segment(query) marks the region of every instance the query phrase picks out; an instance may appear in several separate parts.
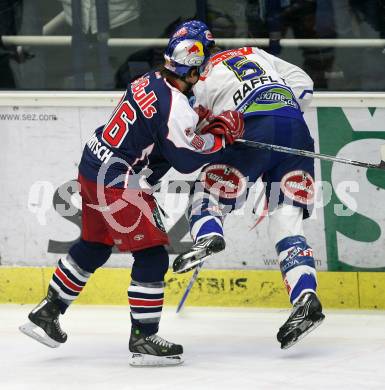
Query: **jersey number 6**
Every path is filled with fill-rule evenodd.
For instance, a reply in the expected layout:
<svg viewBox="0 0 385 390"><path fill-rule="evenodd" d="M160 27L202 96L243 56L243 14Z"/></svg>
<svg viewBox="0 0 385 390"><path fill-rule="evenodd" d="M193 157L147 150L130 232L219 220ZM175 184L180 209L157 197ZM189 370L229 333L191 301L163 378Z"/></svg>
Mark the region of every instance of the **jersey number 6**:
<svg viewBox="0 0 385 390"><path fill-rule="evenodd" d="M120 146L124 138L129 130L129 125L132 125L136 120L136 112L128 101L123 100L108 123L106 125L103 131L102 137L104 141L112 147L117 148Z"/></svg>

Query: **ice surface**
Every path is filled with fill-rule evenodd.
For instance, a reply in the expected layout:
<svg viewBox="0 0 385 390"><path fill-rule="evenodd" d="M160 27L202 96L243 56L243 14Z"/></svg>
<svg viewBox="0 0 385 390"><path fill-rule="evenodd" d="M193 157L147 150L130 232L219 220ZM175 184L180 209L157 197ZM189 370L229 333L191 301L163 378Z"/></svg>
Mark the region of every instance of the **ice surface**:
<svg viewBox="0 0 385 390"><path fill-rule="evenodd" d="M124 307L72 306L60 322L69 335L68 342L57 349L50 349L20 333L17 327L26 321L26 316L33 306L0 305L0 389L49 390L104 389L157 390L268 389L324 390L335 389L385 389L385 312L339 311L326 311L326 319L321 326L289 350L281 351L275 337L277 331L288 315L288 310L270 310L195 308L186 307L181 314L176 315L173 309L165 309L159 334L171 341L182 343L185 349L185 362L183 366L158 368L133 368L128 365L129 309Z"/></svg>

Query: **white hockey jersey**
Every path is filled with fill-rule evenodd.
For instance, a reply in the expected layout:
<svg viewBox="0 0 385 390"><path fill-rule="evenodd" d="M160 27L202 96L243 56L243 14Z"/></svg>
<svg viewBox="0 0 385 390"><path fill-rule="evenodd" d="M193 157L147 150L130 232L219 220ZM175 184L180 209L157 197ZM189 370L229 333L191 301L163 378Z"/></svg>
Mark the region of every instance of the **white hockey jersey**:
<svg viewBox="0 0 385 390"><path fill-rule="evenodd" d="M311 101L313 90L313 82L309 76L298 67L280 59L260 49L253 47L245 47L229 50L218 53L210 59L198 83L194 86L193 91L196 99L194 106L201 105L210 109L216 116L225 110L236 110L243 112L245 116L254 115L275 115L302 118L302 113Z"/></svg>

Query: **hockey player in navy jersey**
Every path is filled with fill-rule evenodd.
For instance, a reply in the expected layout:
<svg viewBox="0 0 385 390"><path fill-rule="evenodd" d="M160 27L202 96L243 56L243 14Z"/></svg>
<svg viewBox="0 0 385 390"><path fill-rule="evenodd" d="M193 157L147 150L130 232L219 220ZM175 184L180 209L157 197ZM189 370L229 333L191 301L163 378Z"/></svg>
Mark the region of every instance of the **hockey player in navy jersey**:
<svg viewBox="0 0 385 390"><path fill-rule="evenodd" d="M220 160L204 168L193 195L189 213L191 233L194 241L192 248L175 259L173 266L175 272L185 272L201 264L206 256L224 250L223 222L227 213L243 204L250 186L262 175L268 202L269 235L276 249L283 278L293 309L289 318L280 329L277 336L282 348L288 348L321 323L324 317L322 307L316 294L317 281L313 252L304 236L302 220L311 214L314 195L314 161L308 158L252 148L239 144L226 150ZM314 151L314 143L302 115L312 96L313 83L309 76L299 68L267 53L257 48L245 47L220 52L211 57L200 80L193 88L197 106L202 105L215 114L229 109L241 111L245 117L245 139L300 149Z"/></svg>
<svg viewBox="0 0 385 390"><path fill-rule="evenodd" d="M68 337L61 328L58 318L78 296L92 274L109 259L114 244L121 251L129 251L133 253L132 279L128 291L132 325L129 347L132 365L174 365L182 362L183 346L166 341L157 335L164 297L164 276L168 269L169 261L165 245L169 243L151 187L172 167L183 173L191 172L219 157L226 142L231 143L243 134L243 117L240 113L228 111L216 116L198 115L190 106L186 95L198 80L200 67L204 65L214 41L206 25L198 20L181 24L171 38L165 52L165 64L161 70L148 73L130 84L108 123L97 129L85 146L79 168L79 179L82 201L82 228L81 239L70 248L68 255L60 260L49 285L47 297L28 315L31 322L19 328L26 334L51 347L56 347L65 342ZM43 337L35 328L40 327L44 332ZM200 135L194 132L199 123Z"/></svg>

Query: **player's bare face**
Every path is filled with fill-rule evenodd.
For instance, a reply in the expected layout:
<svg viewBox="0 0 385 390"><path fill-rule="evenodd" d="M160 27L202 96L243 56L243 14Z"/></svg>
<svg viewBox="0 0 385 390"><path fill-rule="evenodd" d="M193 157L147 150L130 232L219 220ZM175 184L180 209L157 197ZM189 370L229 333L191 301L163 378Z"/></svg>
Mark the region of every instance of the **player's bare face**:
<svg viewBox="0 0 385 390"><path fill-rule="evenodd" d="M188 76L187 75L184 81L185 81L186 87L184 92L189 92L196 83L198 82L199 78L199 74L197 70L195 69L194 68Z"/></svg>
<svg viewBox="0 0 385 390"><path fill-rule="evenodd" d="M194 70L191 75L192 76L187 77L186 80L187 81L192 84L194 85L198 82L199 78L199 73L195 70Z"/></svg>

